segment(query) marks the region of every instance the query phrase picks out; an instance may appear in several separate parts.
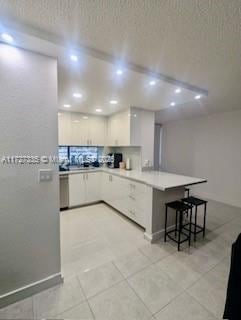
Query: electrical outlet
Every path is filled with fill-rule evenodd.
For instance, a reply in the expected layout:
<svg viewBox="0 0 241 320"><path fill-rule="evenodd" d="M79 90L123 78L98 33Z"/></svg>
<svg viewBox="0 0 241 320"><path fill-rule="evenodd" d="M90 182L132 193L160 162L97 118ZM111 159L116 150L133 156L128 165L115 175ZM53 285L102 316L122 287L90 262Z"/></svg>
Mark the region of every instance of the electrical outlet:
<svg viewBox="0 0 241 320"><path fill-rule="evenodd" d="M52 181L53 177L53 170L49 169L40 169L39 172L39 182L47 182Z"/></svg>

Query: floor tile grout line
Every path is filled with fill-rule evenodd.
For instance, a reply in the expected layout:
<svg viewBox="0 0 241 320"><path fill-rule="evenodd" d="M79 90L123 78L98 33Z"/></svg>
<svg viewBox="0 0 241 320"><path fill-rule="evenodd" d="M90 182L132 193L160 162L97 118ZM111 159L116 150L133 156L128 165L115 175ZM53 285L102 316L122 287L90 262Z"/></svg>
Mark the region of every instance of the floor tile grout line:
<svg viewBox="0 0 241 320"><path fill-rule="evenodd" d="M189 286L185 289L185 292L188 288L189 289L193 286L205 276L218 266L222 261L223 259L221 260L215 264L212 268L207 271L206 271L203 273L202 273L200 278L195 281Z"/></svg>
<svg viewBox="0 0 241 320"><path fill-rule="evenodd" d="M186 289L181 288L181 285L180 287L181 291L176 296L172 298L171 299L169 302L158 311L154 313L151 312L152 316L153 315L159 312L167 305L172 301L178 296L182 294L185 290ZM177 285L179 285L178 282L173 280L165 271L161 270L163 274L165 274L167 278L169 278L173 283L177 283ZM127 278L127 281L129 285L132 289L145 305L146 305L145 303L139 295L131 285L128 280ZM147 306L148 310L150 309Z"/></svg>
<svg viewBox="0 0 241 320"><path fill-rule="evenodd" d="M139 251L152 262L152 264L156 263L170 255L171 255L175 252L165 255L167 256L165 256L161 258L156 261L152 261L151 258L146 255L141 249L142 248L138 248ZM161 244L165 244L163 243L165 242L161 243ZM150 245L154 244L156 243L153 243Z"/></svg>
<svg viewBox="0 0 241 320"><path fill-rule="evenodd" d="M143 267L139 270L127 276L125 276L122 274L125 280L126 280L132 277L146 269L154 264L154 263L150 261L150 264L144 267Z"/></svg>
<svg viewBox="0 0 241 320"><path fill-rule="evenodd" d="M149 312L150 312L151 316L154 314L152 312L146 304L134 289L130 284L128 281L129 280L126 280L128 287L132 290L135 295L144 305Z"/></svg>
<svg viewBox="0 0 241 320"><path fill-rule="evenodd" d="M180 296L186 291L184 289L183 291L178 294L178 295L173 298L164 306L159 310L157 312L153 313L153 316L155 316L160 312L164 310L162 309L164 309L176 299Z"/></svg>
<svg viewBox="0 0 241 320"><path fill-rule="evenodd" d="M88 297L87 300L90 300L101 294L118 285L121 284L121 283L126 281L126 279L121 279L120 281L116 282L116 283L111 285L110 287L104 289L97 293L92 296Z"/></svg>
<svg viewBox="0 0 241 320"><path fill-rule="evenodd" d="M81 289L86 300L85 300L87 303L90 309L91 313L93 317L94 320L95 318L95 316L93 311L91 307L87 297L83 288L80 282L80 280L78 276L77 275L77 279Z"/></svg>
<svg viewBox="0 0 241 320"><path fill-rule="evenodd" d="M185 292L186 294L192 298L202 307L209 313L211 313L209 314L215 318L215 320L219 320L218 319L215 314L211 311L199 301L193 296L191 295L187 292Z"/></svg>

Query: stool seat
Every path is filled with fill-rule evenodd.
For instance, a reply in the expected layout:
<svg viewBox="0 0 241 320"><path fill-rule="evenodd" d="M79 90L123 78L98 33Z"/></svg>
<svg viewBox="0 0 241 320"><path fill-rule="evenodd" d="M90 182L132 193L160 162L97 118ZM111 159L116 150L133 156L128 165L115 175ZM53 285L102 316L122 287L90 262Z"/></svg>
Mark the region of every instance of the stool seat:
<svg viewBox="0 0 241 320"><path fill-rule="evenodd" d="M206 210L208 201L191 196L190 197L186 197L181 200L186 204L193 205L191 206L195 207L195 219L194 223L191 221L190 220L189 226L189 228L191 224L191 232L192 233L194 234L194 241L196 241L196 237L198 233L202 232L203 233L203 237L205 237L206 223ZM197 216L198 212L197 211L197 207L203 205L204 205L204 210L203 225L201 226L197 224ZM184 227L185 230L185 228L188 224L187 223ZM194 227L194 232L192 229L193 229L192 227Z"/></svg>
<svg viewBox="0 0 241 320"><path fill-rule="evenodd" d="M192 208L192 205L184 203L185 202L179 201L174 201L172 202L166 203L166 207L167 205L168 207L173 209L177 211L181 211L182 212L188 210Z"/></svg>
<svg viewBox="0 0 241 320"><path fill-rule="evenodd" d="M173 201L165 204L166 209L165 212L165 228L164 239L165 243L167 241L167 237L169 238L178 244L178 251L180 251L180 246L183 242L188 241L190 247L191 241L191 230L192 210L193 206L178 200L177 201ZM169 231L167 230L168 208L175 210L176 218L175 228L171 228L173 229ZM185 232L183 222L183 218L186 213L188 215L189 209L190 211L190 220L188 234ZM179 219L179 224L178 221L178 217Z"/></svg>
<svg viewBox="0 0 241 320"><path fill-rule="evenodd" d="M202 199L197 198L192 196L189 197L183 198L182 201L189 204L196 206L202 205L208 202Z"/></svg>

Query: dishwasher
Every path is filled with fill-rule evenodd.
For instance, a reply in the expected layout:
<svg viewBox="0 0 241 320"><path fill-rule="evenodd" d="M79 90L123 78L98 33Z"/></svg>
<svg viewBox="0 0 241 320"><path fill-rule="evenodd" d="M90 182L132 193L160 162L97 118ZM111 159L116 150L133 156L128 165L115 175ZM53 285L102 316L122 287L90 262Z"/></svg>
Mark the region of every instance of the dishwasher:
<svg viewBox="0 0 241 320"><path fill-rule="evenodd" d="M59 185L60 193L60 210L63 210L68 208L69 206L69 178L68 174L66 175L60 175L60 181Z"/></svg>

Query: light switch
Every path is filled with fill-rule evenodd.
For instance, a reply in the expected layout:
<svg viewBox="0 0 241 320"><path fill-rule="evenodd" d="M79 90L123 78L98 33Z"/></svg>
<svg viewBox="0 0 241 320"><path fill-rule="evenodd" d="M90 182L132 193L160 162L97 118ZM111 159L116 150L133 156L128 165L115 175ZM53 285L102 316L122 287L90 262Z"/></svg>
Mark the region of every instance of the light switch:
<svg viewBox="0 0 241 320"><path fill-rule="evenodd" d="M47 182L52 181L53 177L53 170L51 169L40 169L39 172L39 182Z"/></svg>

